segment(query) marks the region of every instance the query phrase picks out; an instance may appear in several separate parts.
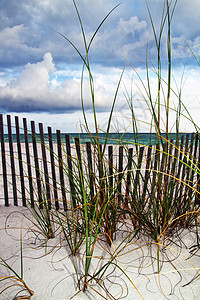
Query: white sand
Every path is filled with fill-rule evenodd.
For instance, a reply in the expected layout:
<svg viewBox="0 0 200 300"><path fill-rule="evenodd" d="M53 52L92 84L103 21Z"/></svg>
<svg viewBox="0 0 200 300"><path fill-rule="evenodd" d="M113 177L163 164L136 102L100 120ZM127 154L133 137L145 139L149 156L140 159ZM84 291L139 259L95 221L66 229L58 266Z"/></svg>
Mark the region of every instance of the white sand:
<svg viewBox="0 0 200 300"><path fill-rule="evenodd" d="M76 276L66 247L52 247L59 243L59 236L49 241L46 248L41 244L45 241L36 240L31 232L25 229L31 224L23 217L22 213L27 215L31 214L24 208L11 207L7 208L0 206L0 237L1 243L0 252L0 256L4 259L11 265L13 269L19 272L20 258L20 227L23 227L23 251L24 273L24 279L29 288L35 292L31 299L39 300L56 299L63 300L70 299L75 294ZM200 286L198 278L189 285L183 287L183 285L190 281L196 274L194 267L198 270L200 266L200 261L198 256L194 256L187 260L190 251L182 245L182 249L174 245L169 248L165 248L160 254L162 260L168 256L172 259L176 257L173 261L173 265L169 262L163 262L163 266L160 275L155 273L157 263L153 263L151 257L155 257L156 250L156 246L148 247L142 247L143 243L139 242L133 244L128 248L122 252L123 256L119 256L118 261L118 265L122 267L131 279L135 286L129 282L121 272L110 266L107 273L107 279L103 280L114 299L123 299L120 295L121 289L125 289L123 295L126 295L126 286L129 286L128 295L124 298L128 300L137 299L143 299L147 300L158 299L199 299L200 291ZM91 273L95 270L95 266L98 266L98 262L105 263L106 260L100 259L100 256L109 257L98 244L95 253L96 258L93 259ZM88 288L88 293L80 293L72 299L103 299L99 295ZM10 289L0 296L0 300L12 300L17 290ZM195 244L195 237L188 233L181 239L190 246ZM0 266L0 276L7 275L9 271ZM101 289L94 285L93 287L109 299ZM80 258L77 258L77 263L80 272L81 270L81 263ZM118 237L115 246L119 243L121 237ZM45 251L51 252L45 256ZM142 295L137 292L136 287ZM180 255L177 254L180 250ZM82 251L84 254L84 247ZM161 288L159 285L160 280ZM161 291L162 286L163 294Z"/></svg>

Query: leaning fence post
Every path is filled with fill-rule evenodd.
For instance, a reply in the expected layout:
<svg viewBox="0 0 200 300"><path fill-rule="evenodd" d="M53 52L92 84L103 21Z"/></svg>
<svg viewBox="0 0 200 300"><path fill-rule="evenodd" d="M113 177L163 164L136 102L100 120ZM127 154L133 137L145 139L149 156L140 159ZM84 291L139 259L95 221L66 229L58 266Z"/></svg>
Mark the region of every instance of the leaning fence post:
<svg viewBox="0 0 200 300"><path fill-rule="evenodd" d="M3 116L4 115L0 114L0 125L1 149L2 161L3 177L4 194L5 200L5 206L9 206L8 192L7 177L6 163L5 148L4 133Z"/></svg>

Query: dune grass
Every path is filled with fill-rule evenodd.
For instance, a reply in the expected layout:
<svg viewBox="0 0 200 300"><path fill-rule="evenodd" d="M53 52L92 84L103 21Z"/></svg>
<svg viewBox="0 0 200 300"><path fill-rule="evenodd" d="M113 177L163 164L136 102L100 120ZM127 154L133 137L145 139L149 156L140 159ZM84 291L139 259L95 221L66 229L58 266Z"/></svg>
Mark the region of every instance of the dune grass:
<svg viewBox="0 0 200 300"><path fill-rule="evenodd" d="M12 267L12 266L7 263L8 262L1 257L0 258L0 266L7 270L10 274L5 276L0 277L0 295L7 291L8 289L17 288L18 291L16 292L14 300L15 299L30 299L31 297L34 293L27 285L24 280L23 275L23 254L22 235L22 229L20 232L20 273L17 273ZM25 295L22 294L26 293L25 294Z"/></svg>

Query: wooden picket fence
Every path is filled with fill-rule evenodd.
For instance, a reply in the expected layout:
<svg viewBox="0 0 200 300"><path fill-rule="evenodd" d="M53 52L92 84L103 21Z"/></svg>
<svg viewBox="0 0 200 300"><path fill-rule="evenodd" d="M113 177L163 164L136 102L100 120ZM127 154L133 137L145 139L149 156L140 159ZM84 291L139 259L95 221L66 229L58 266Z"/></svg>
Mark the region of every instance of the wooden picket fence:
<svg viewBox="0 0 200 300"><path fill-rule="evenodd" d="M56 130L56 141L52 140L52 128L48 126L48 142L45 142L43 124L39 122L39 140L36 134L36 129L35 122L31 121L31 128L29 131L26 118L23 118L23 128L20 128L18 116L15 116L15 124L12 126L11 115L6 115L7 122L4 122L3 115L0 115L1 162L0 169L0 197L3 205L8 206L11 204L26 206L28 202L33 207L37 201L42 205L45 197L47 201L50 209L53 204L56 209L64 208L66 211L68 198L71 197L74 204L76 204L77 192L75 180L82 177L80 175L87 171L89 181L88 185L91 199L93 199L98 188L105 177L103 170L106 170L108 186L108 196L114 191L117 201L127 204L129 197L139 197L144 200L154 194L159 187L156 185L158 175L165 186L171 187L170 197L176 199L179 197L187 197L192 201L199 203L199 194L200 190L199 183L200 154L199 137L197 134L182 136L181 141L179 144L172 140L170 142L155 146L149 145L150 146L123 145L125 146L108 145L105 153L103 157L103 169L101 166L99 154L97 152L94 145L88 142L82 145L79 138L75 138L73 143L70 143L70 135L66 133L64 141L61 140L61 134L60 130ZM5 142L5 127L7 127L8 137L8 143ZM16 142L13 142L13 132L15 132ZM25 141L21 142L22 133ZM73 164L76 159L77 164Z"/></svg>

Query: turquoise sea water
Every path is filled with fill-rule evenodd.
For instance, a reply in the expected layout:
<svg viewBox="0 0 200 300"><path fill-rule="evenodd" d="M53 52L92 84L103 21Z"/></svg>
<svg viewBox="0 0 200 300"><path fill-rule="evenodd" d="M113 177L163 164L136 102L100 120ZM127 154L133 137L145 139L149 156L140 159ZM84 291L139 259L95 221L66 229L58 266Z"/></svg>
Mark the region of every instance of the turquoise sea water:
<svg viewBox="0 0 200 300"><path fill-rule="evenodd" d="M151 134L147 133L140 133L137 135L133 133L110 133L107 138L107 143L110 144L116 145L117 144L128 144L137 143L143 145L154 145L157 143L158 139L157 135L152 133ZM95 134L90 133L92 134L88 135L87 133L69 133L70 137L70 142L73 143L75 137L79 137L81 143L84 143L93 139L95 139ZM106 134L104 133L99 133L99 139L101 144L105 144ZM170 133L169 135L169 139L171 139L176 140L177 134L175 133ZM61 136L62 142L65 142L65 133L61 133ZM21 143L24 143L24 135L22 134L21 133L20 138ZM48 142L48 135L46 132L44 135L45 142ZM53 141L55 141L56 143L57 138L55 133L52 134ZM9 142L8 134L4 135L5 142ZM182 136L186 136L186 133L179 133L179 139L180 141ZM36 133L36 137L39 143L40 140L40 135ZM13 134L13 141L15 144L16 140L16 136L17 135ZM31 143L32 139L31 134L29 134L29 140ZM163 139L164 139L166 135L162 134ZM190 135L190 140L191 138L191 132Z"/></svg>

